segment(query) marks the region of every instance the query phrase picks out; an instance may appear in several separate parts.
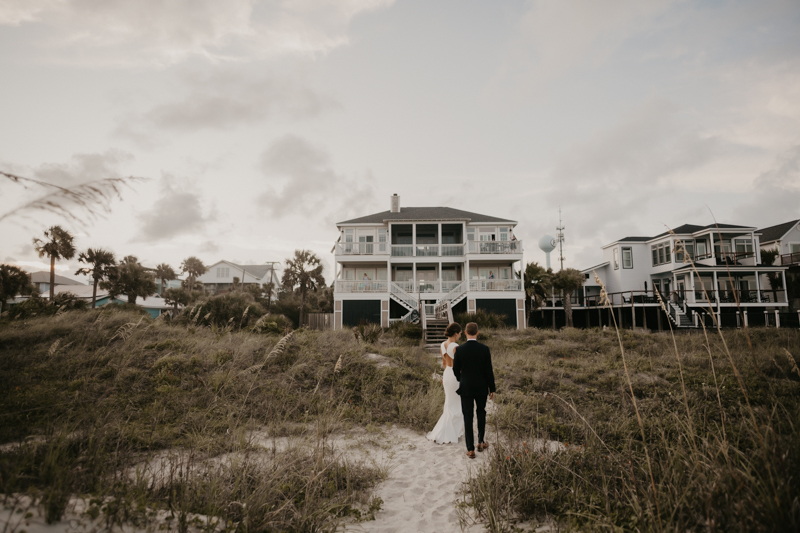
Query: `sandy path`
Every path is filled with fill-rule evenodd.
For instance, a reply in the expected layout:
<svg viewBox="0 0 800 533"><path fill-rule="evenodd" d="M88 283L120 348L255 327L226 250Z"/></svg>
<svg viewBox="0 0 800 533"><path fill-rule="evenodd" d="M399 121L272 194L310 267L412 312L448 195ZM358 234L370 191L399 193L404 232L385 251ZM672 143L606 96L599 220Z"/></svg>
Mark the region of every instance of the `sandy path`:
<svg viewBox="0 0 800 533"><path fill-rule="evenodd" d="M486 460L482 453L476 460L466 458L463 441L457 444L439 445L427 440L424 436L406 429L390 428L385 431L387 448L373 450L373 457L380 465L383 460L387 462L390 470L389 479L377 487L376 494L384 503L375 520L346 526L346 531L359 531L380 533L405 532L454 532L461 531L456 510L456 502L461 484L479 464ZM464 531L484 531L477 526Z"/></svg>

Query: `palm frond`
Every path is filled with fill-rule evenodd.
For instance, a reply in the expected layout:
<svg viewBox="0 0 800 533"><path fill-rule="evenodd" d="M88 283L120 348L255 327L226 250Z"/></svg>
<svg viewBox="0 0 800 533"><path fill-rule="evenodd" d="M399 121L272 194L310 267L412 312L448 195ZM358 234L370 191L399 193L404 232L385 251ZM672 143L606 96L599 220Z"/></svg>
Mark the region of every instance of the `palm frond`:
<svg viewBox="0 0 800 533"><path fill-rule="evenodd" d="M0 215L0 222L15 217L24 217L28 214L43 211L55 214L81 227L85 227L100 216L110 212L110 203L115 198L121 199L123 189L133 183L147 180L147 178L131 176L123 178L109 178L82 183L72 187L63 187L49 183L0 171L0 177L4 177L27 189L32 185L46 189L47 193L37 198Z"/></svg>

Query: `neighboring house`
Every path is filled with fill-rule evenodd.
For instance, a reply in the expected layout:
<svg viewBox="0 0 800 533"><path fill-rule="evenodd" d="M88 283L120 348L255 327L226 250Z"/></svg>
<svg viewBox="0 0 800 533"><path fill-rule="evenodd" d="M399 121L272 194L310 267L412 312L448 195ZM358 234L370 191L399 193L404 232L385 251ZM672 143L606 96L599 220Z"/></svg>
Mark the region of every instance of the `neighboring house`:
<svg viewBox="0 0 800 533"><path fill-rule="evenodd" d="M760 246L761 250L778 250L779 255L774 264L786 266L795 266L800 265L800 219L757 230L760 235Z"/></svg>
<svg viewBox="0 0 800 533"><path fill-rule="evenodd" d="M50 285L50 271L38 271L30 274L31 281L39 292L44 293L49 293ZM64 285L72 286L79 285L77 286L85 285L84 283L56 274L54 278L54 284L56 287Z"/></svg>
<svg viewBox="0 0 800 533"><path fill-rule="evenodd" d="M670 320L678 327L698 327L701 321L711 325L710 312L715 313L723 326L754 325L773 325L779 320L776 313L789 311L786 289L773 288L769 281L770 276L781 281L784 288L786 267L761 264L759 233L754 227L725 224L702 226L686 224L653 237L627 237L603 246L604 262L582 271L587 276L583 290L572 298L574 308L587 311L577 321L587 326L608 325L607 319L600 310L600 286L594 281L593 271L606 286L612 308L617 309L618 325L666 329L654 289L658 290L666 304ZM563 309L563 303L557 296L546 303L551 310Z"/></svg>
<svg viewBox="0 0 800 533"><path fill-rule="evenodd" d="M517 221L468 212L448 207L400 207L399 196L393 195L390 210L336 223L341 236L335 246L336 275L334 297L334 325L336 329L371 322L385 327L397 320L420 320L424 323L448 307L452 313L482 310L505 315L508 323L519 328L525 328L523 283L516 273L523 258L522 242L515 239L513 231Z"/></svg>
<svg viewBox="0 0 800 533"><path fill-rule="evenodd" d="M276 294L277 286L280 282L273 264L251 265L239 265L226 260L222 260L210 266L207 272L196 279L203 283L205 288L215 293L219 293L231 289L234 285L234 277L238 278L240 283L247 285L254 284L259 286L271 282L275 284L274 294Z"/></svg>

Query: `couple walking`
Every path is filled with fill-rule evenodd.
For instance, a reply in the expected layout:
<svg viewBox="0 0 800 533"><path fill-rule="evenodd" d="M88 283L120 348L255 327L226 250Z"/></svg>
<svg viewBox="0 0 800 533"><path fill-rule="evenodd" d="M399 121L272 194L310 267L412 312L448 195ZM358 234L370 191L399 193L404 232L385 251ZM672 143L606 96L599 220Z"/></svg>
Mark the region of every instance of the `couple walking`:
<svg viewBox="0 0 800 533"><path fill-rule="evenodd" d="M428 439L441 444L458 442L461 435L465 435L468 458L476 458L475 450L481 452L490 446L484 441L485 434L486 406L487 399L493 399L496 390L489 347L477 341L478 325L472 322L466 325L465 332L468 341L460 346L456 342L460 337L462 329L458 323L450 323L445 332L446 339L441 345L440 350L444 371L442 380L445 392L445 401L443 413L433 430L427 435ZM477 448L474 443L473 424L473 413L477 414L478 436Z"/></svg>

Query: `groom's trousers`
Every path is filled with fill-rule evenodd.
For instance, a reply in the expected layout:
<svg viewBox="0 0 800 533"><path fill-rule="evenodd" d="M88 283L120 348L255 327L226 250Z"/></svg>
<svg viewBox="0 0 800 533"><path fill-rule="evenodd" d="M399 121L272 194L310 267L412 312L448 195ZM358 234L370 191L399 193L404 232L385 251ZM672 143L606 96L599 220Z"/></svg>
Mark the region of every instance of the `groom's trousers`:
<svg viewBox="0 0 800 533"><path fill-rule="evenodd" d="M481 396L469 396L461 395L461 404L465 427L465 438L467 450L472 452L475 448L474 444L473 423L473 411L477 414L478 437L478 443L484 443L486 415L485 409L488 395L485 394Z"/></svg>

